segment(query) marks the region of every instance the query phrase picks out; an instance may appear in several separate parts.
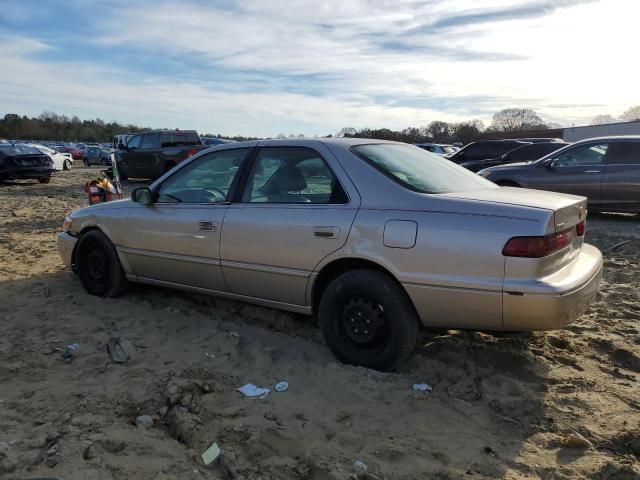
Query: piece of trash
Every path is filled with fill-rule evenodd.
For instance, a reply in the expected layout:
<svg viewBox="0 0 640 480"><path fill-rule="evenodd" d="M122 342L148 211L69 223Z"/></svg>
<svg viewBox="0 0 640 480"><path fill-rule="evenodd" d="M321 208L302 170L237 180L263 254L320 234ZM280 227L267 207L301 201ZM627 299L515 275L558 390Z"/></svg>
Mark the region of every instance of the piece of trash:
<svg viewBox="0 0 640 480"><path fill-rule="evenodd" d="M218 358L217 357L217 355L208 353L206 352L204 352L204 355L209 358L212 359Z"/></svg>
<svg viewBox="0 0 640 480"><path fill-rule="evenodd" d="M569 448L578 448L585 449L589 448L592 444L591 442L580 434L576 432L572 432L564 437L561 441L562 445Z"/></svg>
<svg viewBox="0 0 640 480"><path fill-rule="evenodd" d="M607 249L607 253L616 251L623 246L631 242L631 240L626 240L615 244L609 248Z"/></svg>
<svg viewBox="0 0 640 480"><path fill-rule="evenodd" d="M367 474L367 467L365 463L359 460L356 460L353 465L353 468L354 472L358 478L365 478Z"/></svg>
<svg viewBox="0 0 640 480"><path fill-rule="evenodd" d="M71 360L74 353L79 347L80 345L77 343L72 343L74 344L67 345L64 351L62 351L61 357L63 360L67 360L69 361Z"/></svg>
<svg viewBox="0 0 640 480"><path fill-rule="evenodd" d="M148 428L152 426L153 426L154 422L153 418L151 416L147 415L142 415L137 417L135 421L136 427L141 428Z"/></svg>
<svg viewBox="0 0 640 480"><path fill-rule="evenodd" d="M237 389L241 393L248 397L255 399L262 399L266 397L269 393L270 389L258 387L255 385L249 383Z"/></svg>
<svg viewBox="0 0 640 480"><path fill-rule="evenodd" d="M432 387L429 385L425 383L421 383L417 384L414 384L412 387L414 391L429 392L433 391L432 390Z"/></svg>
<svg viewBox="0 0 640 480"><path fill-rule="evenodd" d="M217 444L218 443L213 443L205 452L200 455L205 465L209 465L220 456L221 451Z"/></svg>
<svg viewBox="0 0 640 480"><path fill-rule="evenodd" d="M275 391L279 392L283 392L287 390L289 385L288 386L288 382L284 381L277 383L274 388Z"/></svg>
<svg viewBox="0 0 640 480"><path fill-rule="evenodd" d="M123 346L120 337L111 337L107 345L107 350L111 359L115 363L125 363L129 360L130 356L129 355Z"/></svg>

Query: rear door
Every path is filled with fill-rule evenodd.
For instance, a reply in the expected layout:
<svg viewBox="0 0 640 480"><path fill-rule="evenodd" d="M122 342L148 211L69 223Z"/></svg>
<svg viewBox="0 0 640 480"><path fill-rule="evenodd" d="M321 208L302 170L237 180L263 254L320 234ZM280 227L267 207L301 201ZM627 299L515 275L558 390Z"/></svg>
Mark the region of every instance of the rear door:
<svg viewBox="0 0 640 480"><path fill-rule="evenodd" d="M600 192L605 160L609 146L608 142L592 142L579 144L558 154L551 163L546 166L541 163L536 164L531 173L530 182L530 188L540 189L583 196L587 197L590 205L597 206L602 201Z"/></svg>
<svg viewBox="0 0 640 480"><path fill-rule="evenodd" d="M640 141L617 141L610 144L603 173L601 190L602 200L602 208L640 212Z"/></svg>
<svg viewBox="0 0 640 480"><path fill-rule="evenodd" d="M326 147L319 145L313 149L306 146L261 147L251 165L241 199L230 206L224 221L221 243L222 268L230 291L237 294L296 305L305 305L306 288L311 273L323 258L344 245L359 205L359 197L346 176L337 177L336 173L342 169Z"/></svg>

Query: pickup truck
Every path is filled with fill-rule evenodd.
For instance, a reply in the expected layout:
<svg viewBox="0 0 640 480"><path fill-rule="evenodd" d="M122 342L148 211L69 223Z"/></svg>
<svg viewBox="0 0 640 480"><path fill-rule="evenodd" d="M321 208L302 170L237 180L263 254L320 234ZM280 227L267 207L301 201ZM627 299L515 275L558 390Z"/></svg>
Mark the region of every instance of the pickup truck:
<svg viewBox="0 0 640 480"><path fill-rule="evenodd" d="M156 179L185 159L205 148L197 132L193 130L161 130L146 132L130 136L125 146L116 153L116 160L121 179L133 178Z"/></svg>

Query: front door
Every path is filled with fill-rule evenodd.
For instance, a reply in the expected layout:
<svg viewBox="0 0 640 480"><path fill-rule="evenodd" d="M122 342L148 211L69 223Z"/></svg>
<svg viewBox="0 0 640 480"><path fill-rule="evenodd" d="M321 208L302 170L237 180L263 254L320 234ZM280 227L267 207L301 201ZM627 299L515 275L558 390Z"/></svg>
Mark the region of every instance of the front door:
<svg viewBox="0 0 640 480"><path fill-rule="evenodd" d="M230 206L223 226L221 244L222 269L231 293L297 305L305 305L305 295L309 276L322 259L344 245L359 205L359 198L346 177L339 179L335 173L339 167L328 150L319 151L301 146L260 148L251 166L241 199Z"/></svg>
<svg viewBox="0 0 640 480"><path fill-rule="evenodd" d="M604 209L609 208L617 210L640 212L640 141L620 140L611 143L607 155L601 187L602 202L601 207Z"/></svg>
<svg viewBox="0 0 640 480"><path fill-rule="evenodd" d="M165 180L157 189L157 201L151 205L133 204L128 219L129 226L123 252L134 273L143 280L151 280L173 285L179 285L226 292L227 287L221 272L219 250L221 229L228 206L229 191L240 166L250 148L241 148L216 151L195 159Z"/></svg>
<svg viewBox="0 0 640 480"><path fill-rule="evenodd" d="M605 159L609 145L603 141L578 145L558 154L549 165L538 163L532 170L530 181L531 188L578 195L587 197L590 205L597 206L601 200L600 191Z"/></svg>
<svg viewBox="0 0 640 480"><path fill-rule="evenodd" d="M120 164L122 171L121 173L129 177L135 178L139 171L139 166L137 158L137 152L140 147L142 139L141 133L130 137L127 143L126 148L119 151Z"/></svg>

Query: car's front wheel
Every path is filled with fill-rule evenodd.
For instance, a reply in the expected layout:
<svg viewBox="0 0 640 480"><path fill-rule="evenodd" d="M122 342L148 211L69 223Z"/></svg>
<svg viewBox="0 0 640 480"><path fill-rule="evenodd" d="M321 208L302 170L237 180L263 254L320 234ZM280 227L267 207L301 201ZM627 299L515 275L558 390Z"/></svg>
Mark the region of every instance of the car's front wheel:
<svg viewBox="0 0 640 480"><path fill-rule="evenodd" d="M85 167L89 167L90 166L90 162L86 159L85 160L84 158L83 163Z"/></svg>
<svg viewBox="0 0 640 480"><path fill-rule="evenodd" d="M321 328L326 342L336 357L342 362L382 370L392 370L411 355L416 346L419 324L418 319L410 299L397 281L385 273L368 269L359 269L347 272L334 279L326 288L321 297L318 311Z"/></svg>
<svg viewBox="0 0 640 480"><path fill-rule="evenodd" d="M38 182L42 184L46 184L50 183L51 179L51 177L49 176L45 177L42 177L38 178Z"/></svg>
<svg viewBox="0 0 640 480"><path fill-rule="evenodd" d="M127 281L114 246L106 236L99 230L92 230L81 236L76 249L75 262L78 274L84 287L90 294L103 297L114 297L123 293L127 285Z"/></svg>

